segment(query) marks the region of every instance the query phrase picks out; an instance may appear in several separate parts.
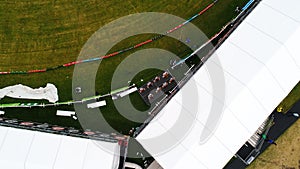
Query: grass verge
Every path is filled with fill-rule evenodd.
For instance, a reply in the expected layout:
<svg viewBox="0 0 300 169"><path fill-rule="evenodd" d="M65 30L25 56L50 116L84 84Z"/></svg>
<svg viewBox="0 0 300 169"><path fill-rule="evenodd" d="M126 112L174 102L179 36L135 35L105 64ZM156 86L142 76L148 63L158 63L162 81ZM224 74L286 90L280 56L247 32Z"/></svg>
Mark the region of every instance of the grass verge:
<svg viewBox="0 0 300 169"><path fill-rule="evenodd" d="M300 127L300 120L299 120L294 124L283 134L276 140L277 146L272 146L274 145L269 146L260 156L247 167L247 169L271 169L269 168L276 169L298 169L300 166L300 144L299 146L300 138L300 133L299 135Z"/></svg>

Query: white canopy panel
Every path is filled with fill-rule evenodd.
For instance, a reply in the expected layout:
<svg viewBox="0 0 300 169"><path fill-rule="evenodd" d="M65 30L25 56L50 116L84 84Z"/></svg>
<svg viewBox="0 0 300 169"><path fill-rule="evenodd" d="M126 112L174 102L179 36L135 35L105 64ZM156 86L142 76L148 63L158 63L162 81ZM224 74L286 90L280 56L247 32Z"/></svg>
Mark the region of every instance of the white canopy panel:
<svg viewBox="0 0 300 169"><path fill-rule="evenodd" d="M300 80L300 12L298 8L300 4L299 0L263 0L221 46L215 53L184 87L170 101L137 138L143 146L165 169L182 168L204 168L215 169L222 168L248 139L254 134L257 129L276 107ZM189 99L185 95L197 96L193 93L198 93L198 98ZM216 112L216 107L220 107L224 104L223 111ZM188 131L183 134L179 132L187 126ZM215 76L213 72L222 72ZM198 113L194 112L196 104ZM174 144L167 149L168 144Z"/></svg>
<svg viewBox="0 0 300 169"><path fill-rule="evenodd" d="M114 168L118 165L119 157L119 146L117 142L115 143L104 142L86 139L39 132L5 127L0 127L0 160L1 168L10 169L65 169L69 168L76 169L78 168L83 169L106 168Z"/></svg>
<svg viewBox="0 0 300 169"><path fill-rule="evenodd" d="M106 106L106 101L104 100L102 101L93 103L87 104L87 108L96 108L104 106Z"/></svg>
<svg viewBox="0 0 300 169"><path fill-rule="evenodd" d="M137 91L137 87L134 87L128 90L126 90L120 93L119 96L122 97L126 96L136 91Z"/></svg>
<svg viewBox="0 0 300 169"><path fill-rule="evenodd" d="M67 116L72 117L70 116L75 115L75 112L73 111L69 111L57 110L56 115L59 116Z"/></svg>

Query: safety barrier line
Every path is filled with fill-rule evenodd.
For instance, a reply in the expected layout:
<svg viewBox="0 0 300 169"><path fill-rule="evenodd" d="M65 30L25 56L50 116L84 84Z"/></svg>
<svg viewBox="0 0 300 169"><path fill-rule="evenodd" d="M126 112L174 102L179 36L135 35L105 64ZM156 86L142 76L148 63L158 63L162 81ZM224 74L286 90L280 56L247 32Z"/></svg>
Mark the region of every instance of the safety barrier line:
<svg viewBox="0 0 300 169"><path fill-rule="evenodd" d="M52 70L61 69L59 68L67 67L82 63L92 62L97 61L115 56L137 48L141 47L154 41L156 41L169 34L181 28L207 11L218 2L215 0L198 13L179 25L165 32L164 34L158 35L148 40L142 42L135 45L121 50L104 56L82 60L69 62L62 65L48 68L32 70L24 71L6 71L0 72L0 75L15 74L26 74L39 73L46 72Z"/></svg>

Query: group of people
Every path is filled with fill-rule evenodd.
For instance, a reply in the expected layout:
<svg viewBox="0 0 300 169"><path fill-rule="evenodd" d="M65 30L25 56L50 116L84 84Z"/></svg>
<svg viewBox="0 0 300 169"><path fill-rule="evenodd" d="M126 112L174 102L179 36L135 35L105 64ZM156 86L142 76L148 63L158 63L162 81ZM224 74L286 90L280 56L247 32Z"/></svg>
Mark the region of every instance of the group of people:
<svg viewBox="0 0 300 169"><path fill-rule="evenodd" d="M256 133L259 135L267 142L270 144L278 145L277 144L274 140L273 140L269 138L268 137L266 134L262 134Z"/></svg>

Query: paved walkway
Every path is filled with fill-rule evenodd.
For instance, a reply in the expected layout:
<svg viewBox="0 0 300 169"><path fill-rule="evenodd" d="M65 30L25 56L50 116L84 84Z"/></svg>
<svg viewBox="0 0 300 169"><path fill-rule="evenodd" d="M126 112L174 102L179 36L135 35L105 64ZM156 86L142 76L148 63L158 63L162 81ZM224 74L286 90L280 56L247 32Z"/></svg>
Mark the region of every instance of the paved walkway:
<svg viewBox="0 0 300 169"><path fill-rule="evenodd" d="M273 112L274 116L274 120L275 124L273 125L269 131L268 136L271 140L272 139L276 140L279 136L283 134L284 131L288 129L291 125L295 123L299 118L293 116L292 113L297 112L299 115L300 111L300 100L299 100L287 114L278 113L276 110ZM241 169L246 168L246 165L240 160L236 158L224 168L227 169ZM261 154L270 144L266 142L265 142L262 147L261 150Z"/></svg>

